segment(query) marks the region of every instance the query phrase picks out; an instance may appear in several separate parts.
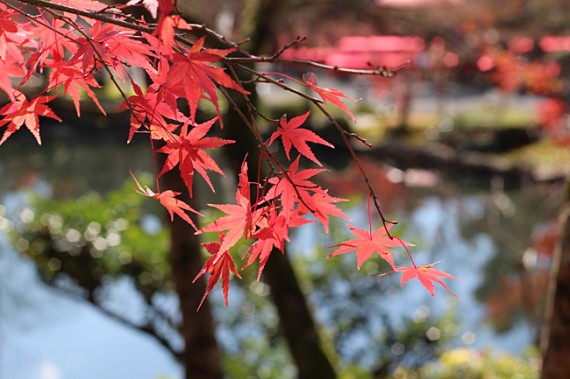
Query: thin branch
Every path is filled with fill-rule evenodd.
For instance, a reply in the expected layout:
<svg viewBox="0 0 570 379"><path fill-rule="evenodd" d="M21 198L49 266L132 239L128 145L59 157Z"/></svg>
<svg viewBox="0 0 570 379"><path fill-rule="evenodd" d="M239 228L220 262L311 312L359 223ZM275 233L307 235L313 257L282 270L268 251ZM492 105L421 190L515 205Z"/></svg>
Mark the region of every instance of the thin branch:
<svg viewBox="0 0 570 379"><path fill-rule="evenodd" d="M390 69L382 67L378 67L371 69L352 69L305 60L291 59L284 59L279 57L286 49L302 40L302 38L299 38L290 43L285 45L276 53L271 56L255 56L240 48L240 43L232 42L222 35L203 25L195 24L188 24L195 29L201 30L209 35L233 48L240 51L244 56L240 57L225 57L221 60L227 63L233 62L238 63L278 63L294 65L299 65L316 68L339 73L343 73L353 75L366 75L371 76L392 77L398 71L402 69L405 65ZM21 3L27 4L46 9L51 9L70 13L120 26L141 32L151 34L155 32L156 28L155 24L149 24L150 26L146 26L133 22L126 21L116 18L119 14L104 12L95 12L82 10L59 4L55 4L44 0L15 0ZM193 42L178 34L174 38L179 42L192 47ZM128 16L122 13L119 16L126 17ZM6 3L6 0L0 0L1 2Z"/></svg>
<svg viewBox="0 0 570 379"><path fill-rule="evenodd" d="M275 53L269 58L275 59L279 58L285 51L295 45L305 41L308 37L303 37L297 36L292 42L286 43Z"/></svg>
<svg viewBox="0 0 570 379"><path fill-rule="evenodd" d="M266 82L274 85L287 91L291 92L296 95L306 99L316 104L323 103L321 100L317 99L306 94L300 91L295 89L279 80L272 79L272 78L265 74L250 68L242 64L239 64L239 68L245 71L262 79Z"/></svg>
<svg viewBox="0 0 570 379"><path fill-rule="evenodd" d="M381 210L377 200L378 198L372 186L371 182L362 165L352 145L348 139L349 133L345 133L345 131L335 118L319 103L314 103L319 109L329 120L339 132L342 138L345 145L348 149L351 156L353 160L357 166L361 174L370 194L374 200L375 207L377 211L381 218L383 225L386 230L388 236L392 238L387 227L387 224L397 224L397 221L392 221L385 218Z"/></svg>
<svg viewBox="0 0 570 379"><path fill-rule="evenodd" d="M298 197L300 202L312 213L316 213L304 200L298 188L299 187L292 179L289 174L287 169L284 168L276 157L270 152L259 134L259 130L254 125L251 121L247 119L247 118L233 99L223 88L219 88L226 97L234 109L250 130L259 143L259 147L261 151L261 155L266 157L267 162L271 167L271 162L280 170L280 174L291 184ZM251 101L244 95L246 103Z"/></svg>
<svg viewBox="0 0 570 379"><path fill-rule="evenodd" d="M396 72L402 69L405 65L398 66L397 68L391 69L382 67L378 67L371 69L354 69L346 68L334 65L329 65L312 61L306 60L291 59L267 57L263 56L254 56L252 55L247 57L226 57L225 60L229 62L248 63L278 63L292 65L299 65L316 68L328 71L353 75L379 76L389 78L394 76Z"/></svg>

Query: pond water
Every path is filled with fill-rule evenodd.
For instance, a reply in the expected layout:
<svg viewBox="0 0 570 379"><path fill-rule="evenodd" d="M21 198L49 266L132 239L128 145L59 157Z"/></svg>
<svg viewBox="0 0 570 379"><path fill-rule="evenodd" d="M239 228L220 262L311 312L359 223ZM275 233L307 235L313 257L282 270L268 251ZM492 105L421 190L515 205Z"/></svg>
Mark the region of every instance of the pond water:
<svg viewBox="0 0 570 379"><path fill-rule="evenodd" d="M337 258L350 269L349 280L327 278L332 284L328 290L316 289L309 295L320 322L333 327L339 312L349 313L340 303L331 304L331 299L340 299L353 290L351 283L381 283L382 292L367 293L358 300L368 314L383 314L395 328L405 325L403 319L420 319L429 315L436 318L451 312L458 323L451 345L504 350L518 354L535 341L541 303L539 293L549 261L549 255L537 248L537 241L553 225L562 190L554 186L527 186L521 189L503 191L499 180L473 188L422 173L428 180L412 180L412 176L377 165L374 177L379 186L385 211L399 220L402 238L416 243L413 253L419 265L441 260L439 268L461 278L448 284L462 299L460 303L439 287L433 299L418 283L412 282L400 289L396 275L377 277L385 269L372 262L359 271L351 254ZM108 318L86 303L66 296L44 285L39 279L32 264L18 255L4 234L0 235L0 377L26 379L156 378L159 374L180 379L181 370L169 354L151 339ZM65 141L50 141L40 148L25 140L4 145L0 163L0 210L9 218L16 218L30 191L47 196L66 197L92 190L103 192L119 187L129 176L129 170L152 169L152 160L147 143L75 145ZM315 254L323 259L330 252L320 248L339 242L326 236L318 226L310 224L294 232L291 253L299 261ZM346 336L343 349L348 357L368 345L366 333L380 333L384 319L373 317L365 334ZM367 227L366 205L347 209L354 226ZM129 298L130 287L118 285L114 296ZM317 260L311 266L312 276L327 272ZM235 312L240 294L230 293L230 312ZM365 365L372 364L373 358L362 355L354 361ZM334 177L336 191L352 185ZM409 264L401 251L397 257L400 264ZM226 336L233 333L226 328L219 333ZM217 287L213 299L219 297Z"/></svg>

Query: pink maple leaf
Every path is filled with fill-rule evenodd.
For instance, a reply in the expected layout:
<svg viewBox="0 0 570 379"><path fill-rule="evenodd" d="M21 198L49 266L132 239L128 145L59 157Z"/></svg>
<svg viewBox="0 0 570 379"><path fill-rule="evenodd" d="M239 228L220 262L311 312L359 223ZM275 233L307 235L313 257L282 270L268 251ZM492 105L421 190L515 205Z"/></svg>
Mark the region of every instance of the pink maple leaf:
<svg viewBox="0 0 570 379"><path fill-rule="evenodd" d="M304 202L299 203L299 212L303 214L310 211L316 219L321 222L327 234L329 231L329 217L332 216L348 219L350 218L339 208L334 203L348 201L345 199L333 197L328 194L328 190L324 190L317 192L308 198L304 198Z"/></svg>

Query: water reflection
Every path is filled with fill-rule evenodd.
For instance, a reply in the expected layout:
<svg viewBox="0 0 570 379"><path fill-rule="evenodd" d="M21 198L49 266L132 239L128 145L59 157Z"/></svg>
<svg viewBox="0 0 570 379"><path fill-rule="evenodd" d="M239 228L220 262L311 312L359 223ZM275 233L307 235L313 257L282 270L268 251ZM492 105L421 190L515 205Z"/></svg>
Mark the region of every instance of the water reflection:
<svg viewBox="0 0 570 379"><path fill-rule="evenodd" d="M518 190L502 191L500 182L482 183L476 188L461 186L447 179L441 180L436 188L402 188L399 179L392 183L378 178L378 172L374 171L373 178L388 194L388 201L384 201L385 207L403 226L400 236L405 240L417 243L413 253L419 265L441 260L440 268L460 278L462 282L450 282L449 286L461 297L462 302L456 303L439 287L437 298L433 298L416 282L412 282L400 289L398 283L386 284L355 298L355 303L344 305L344 314L361 311L360 318L386 315L390 325L396 328L404 327L407 316L426 308L435 320L447 314L450 305L455 311L457 326L450 344L479 349L489 347L519 354L535 342L541 327L542 304L550 260L547 253L552 236L544 237L544 231L552 231L544 225L553 225L561 199L561 188L554 186L529 186ZM321 319L327 323L344 316L342 311L336 313L330 310L330 304L342 303L351 289L344 290L335 297L333 288L326 297L314 294ZM372 331L368 337L359 339L359 345L365 339L369 345L356 353L361 363L378 355L377 342L381 331ZM295 244L299 252L306 250L306 241L318 241L315 226L306 226L306 230L300 232ZM354 226L368 228L367 211L364 205L350 212ZM349 288L359 287L357 274L353 272ZM343 257L345 265L355 268L353 257ZM407 264L404 252L399 255L399 264ZM537 253L538 245L543 246L544 253ZM329 285L338 286L337 277ZM344 190L343 183L333 188ZM398 193L395 199L389 195ZM371 272L378 271L373 265ZM362 271L368 271L365 264ZM332 240L329 245L339 242Z"/></svg>
<svg viewBox="0 0 570 379"><path fill-rule="evenodd" d="M459 304L439 287L434 299L415 281L400 289L398 275L379 278L375 275L390 270L379 260L368 262L357 272L355 258L349 254L327 260L323 258L331 252L322 246L332 246L346 236L344 228L338 228L328 237L317 224L306 225L293 234L292 248L297 270L305 281L316 314L344 361L377 370L395 363L417 364L434 356L433 344L440 341L448 346L491 347L518 353L534 340L540 321L540 289L549 263L547 238L542 238L556 214L561 189L550 187L531 187L505 192L496 185L492 188L467 188L428 174L416 173L413 180L373 162L364 161L366 169L382 196L383 208L389 217L398 219L400 237L416 244L413 254L419 265L441 260L440 268L462 279L448 284L463 299ZM0 375L5 377L57 379L70 377L93 378L108 376L151 378L159 373L180 376L180 369L158 345L106 318L87 305L51 291L38 280L30 263L17 255L0 232L0 292L1 341ZM23 153L19 146L3 152L0 165L3 177L12 179L0 182L0 199L8 216L26 203L25 191L31 188L39 195L63 198L93 190L104 193L121 185L131 169L151 169L152 161L146 145L71 146L62 144L49 145ZM252 281L232 289L230 308L224 309L219 291L213 291L212 300L220 306L216 314L221 323L220 332L227 352L238 354L253 343L273 351L285 351L282 342L251 342L277 332L277 318L266 302L267 287ZM349 196L359 181L351 170L338 177L324 179L334 184L335 196ZM110 292L109 303L121 307L133 292L128 283L119 283ZM367 229L367 207L363 204L348 210L352 225ZM127 312L136 319L142 311L135 301ZM274 354L273 364L290 368L282 361L287 354ZM248 360L266 370L271 370L252 353ZM396 261L400 264L408 264L403 250L398 250ZM147 227L156 231L159 219L147 218ZM430 188L407 186L405 182L416 185L430 183ZM164 298L169 308L175 308L175 300ZM97 226L92 224L91 232L95 235ZM337 227L345 223L337 220Z"/></svg>
<svg viewBox="0 0 570 379"><path fill-rule="evenodd" d="M0 377L26 379L53 379L76 378L97 379L102 377L155 378L161 374L181 378L181 370L171 356L152 340L108 318L84 302L55 291L41 282L32 263L17 254L4 233L0 232L0 334ZM31 216L31 209L21 211L32 195L62 198L77 196L90 190L105 192L118 187L128 175L130 169L148 169L150 162L147 146L135 145L128 148L120 144L74 146L64 143L53 142L40 147L27 143L24 148L15 144L3 146L0 167L4 180L0 181L0 201L7 217L13 222L23 222ZM133 317L142 317L132 290L127 283L115 283L108 300L111 305L119 303L121 308ZM78 237L70 234L68 238L71 242Z"/></svg>

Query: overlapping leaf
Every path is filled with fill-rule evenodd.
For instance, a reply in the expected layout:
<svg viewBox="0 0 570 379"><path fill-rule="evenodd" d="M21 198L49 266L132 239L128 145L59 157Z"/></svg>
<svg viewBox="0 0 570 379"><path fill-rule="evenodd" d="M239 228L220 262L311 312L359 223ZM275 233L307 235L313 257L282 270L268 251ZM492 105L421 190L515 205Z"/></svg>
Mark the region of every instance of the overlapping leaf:
<svg viewBox="0 0 570 379"><path fill-rule="evenodd" d="M132 83L135 95L129 96L127 101L120 105L117 109L130 109L131 111L129 136L127 142L131 142L134 135L141 128L146 129L152 133L151 136L154 139L162 139L168 142L172 137L172 131L177 128L169 125L165 118L178 121L182 121L186 119L182 113L175 108L167 101L165 101L165 96L161 91L157 91L155 86L149 87L145 93L136 83Z"/></svg>
<svg viewBox="0 0 570 379"><path fill-rule="evenodd" d="M169 154L159 176L160 176L172 169L178 165L181 176L185 183L191 197L193 184L194 171L197 171L204 179L213 191L215 191L206 170L210 170L219 174L225 176L223 172L212 158L204 151L207 149L217 148L229 144L234 143L234 141L215 137L205 137L217 118L211 120L195 126L188 131L188 121L183 125L182 129L178 135L173 135L171 140L157 152Z"/></svg>
<svg viewBox="0 0 570 379"><path fill-rule="evenodd" d="M228 250L221 250L224 239L224 235L219 233L220 242L214 242L201 244L213 256L208 259L203 267L194 279L193 283L200 277L208 273L210 274L205 292L198 307L198 311L208 295L221 277L225 303L227 307L228 303L228 295L230 275L233 272L237 277L241 279L241 277L238 273L232 258Z"/></svg>
<svg viewBox="0 0 570 379"><path fill-rule="evenodd" d="M268 182L274 185L268 191L266 195L267 200L279 199L281 204L283 214L287 217L293 213L297 204L301 202L309 201L312 194L318 192L324 192L320 186L309 180L309 179L318 174L327 170L324 169L311 169L299 170L299 157L297 157L290 166L287 172L287 176L270 178Z"/></svg>
<svg viewBox="0 0 570 379"><path fill-rule="evenodd" d="M86 73L99 67L99 62L113 69L120 79L125 81L125 74L127 67L125 62L128 62L128 66L140 67L145 70L153 70L153 66L149 60L154 57L153 52L138 37L135 31L113 25L109 23L103 23L97 20L90 30L91 36L78 38L77 42L80 46L70 60L70 63L78 63L82 71Z"/></svg>
<svg viewBox="0 0 570 379"><path fill-rule="evenodd" d="M183 94L190 108L190 116L192 121L194 121L198 105L202 99L211 102L214 106L219 116L220 113L219 103L216 86L221 86L235 90L244 94L249 93L240 86L226 74L223 68L213 65L235 49L227 49L223 50L213 49L203 49L205 37L201 37L193 46L186 55L180 54L175 54L173 58L173 64L170 69L167 76L167 85L173 92Z"/></svg>
<svg viewBox="0 0 570 379"><path fill-rule="evenodd" d="M250 193L247 172L247 165L244 161L242 165L239 184L236 193L236 204L209 204L209 206L216 208L224 212L226 215L219 218L200 230L200 233L205 232L224 232L224 240L221 244L220 251L223 252L228 250L232 247L243 237L249 238L254 229L255 222L258 218L260 214L260 209L253 210L250 201Z"/></svg>
<svg viewBox="0 0 570 379"><path fill-rule="evenodd" d="M329 233L329 217L332 216L346 219L350 219L342 210L335 205L335 203L347 201L346 199L338 198L329 195L327 190L322 190L315 193L307 198L305 197L303 202L300 202L298 210L302 214L309 212L322 224L326 233Z"/></svg>
<svg viewBox="0 0 570 379"><path fill-rule="evenodd" d="M300 154L306 157L320 166L323 166L306 143L311 142L321 144L333 148L334 146L309 129L301 128L300 127L306 120L311 112L309 111L303 115L292 118L291 120L287 121L285 116L279 121L280 128L270 136L269 143L270 146L277 138L281 137L287 158L290 160L290 151L292 146L295 147Z"/></svg>
<svg viewBox="0 0 570 379"><path fill-rule="evenodd" d="M275 248L283 252L286 239L288 242L288 228L294 226L287 222L287 218L283 215L278 215L275 206L269 208L266 212L262 212L263 215L257 223L258 230L250 236L256 241L250 247L244 256L249 258L244 267L245 268L252 264L259 259L259 266L257 279L259 280L270 255Z"/></svg>
<svg viewBox="0 0 570 379"><path fill-rule="evenodd" d="M83 74L77 66L67 64L63 61L59 60L53 63L48 86L51 88L55 88L60 85L62 85L64 89L64 94L69 94L73 101L76 111L78 117L80 117L80 110L81 90L83 90L93 101L104 115L107 114L99 102L95 94L91 88L99 88L100 86L93 76Z"/></svg>

